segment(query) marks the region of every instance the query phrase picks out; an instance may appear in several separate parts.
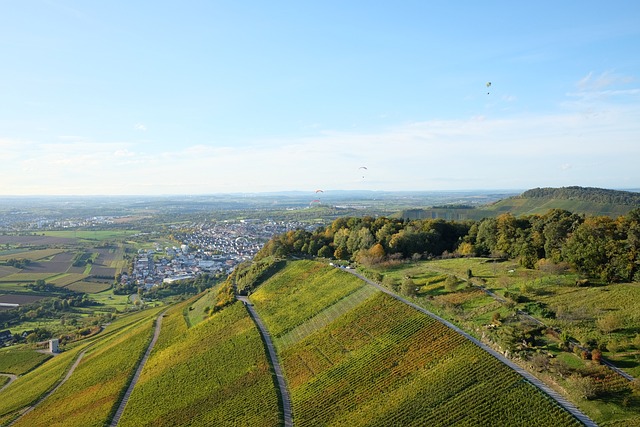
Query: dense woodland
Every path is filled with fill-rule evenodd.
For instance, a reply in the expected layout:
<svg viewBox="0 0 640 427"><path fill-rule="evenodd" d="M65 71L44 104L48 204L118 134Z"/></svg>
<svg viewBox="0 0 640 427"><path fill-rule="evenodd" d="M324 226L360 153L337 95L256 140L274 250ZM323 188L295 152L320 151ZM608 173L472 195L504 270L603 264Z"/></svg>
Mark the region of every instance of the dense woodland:
<svg viewBox="0 0 640 427"><path fill-rule="evenodd" d="M622 191L589 187L569 186L571 187L551 188L537 188L528 190L518 197L525 198L564 199L569 200L576 200L597 203L616 204L623 205L636 206L640 205L640 194L636 192Z"/></svg>
<svg viewBox="0 0 640 427"><path fill-rule="evenodd" d="M256 260L270 256L316 256L356 262L369 265L395 259L423 259L446 256L486 256L516 259L527 268L557 266L575 269L586 277L611 282L640 281L640 208L614 219L606 216L585 216L554 208L543 215L532 215L517 217L507 213L494 218L486 218L478 221L406 220L381 217L339 218L329 226L319 228L312 232L301 230L287 232L270 240L256 256Z"/></svg>

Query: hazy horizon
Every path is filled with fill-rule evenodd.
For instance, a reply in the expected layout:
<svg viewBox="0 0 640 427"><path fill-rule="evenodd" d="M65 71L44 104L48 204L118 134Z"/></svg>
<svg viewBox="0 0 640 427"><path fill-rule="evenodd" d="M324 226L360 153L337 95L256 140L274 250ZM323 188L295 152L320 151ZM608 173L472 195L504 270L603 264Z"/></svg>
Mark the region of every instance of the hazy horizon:
<svg viewBox="0 0 640 427"><path fill-rule="evenodd" d="M542 2L527 4L462 2L456 4L409 1L398 4L351 2L166 2L147 4L118 1L97 4L75 0L37 1L7 3L0 18L0 50L5 64L0 70L0 157L2 164L0 195L107 195L204 195L326 190L429 191L456 191L575 186L621 189L640 186L640 79L640 57L636 54L640 41L640 3L617 3L607 7L596 1Z"/></svg>

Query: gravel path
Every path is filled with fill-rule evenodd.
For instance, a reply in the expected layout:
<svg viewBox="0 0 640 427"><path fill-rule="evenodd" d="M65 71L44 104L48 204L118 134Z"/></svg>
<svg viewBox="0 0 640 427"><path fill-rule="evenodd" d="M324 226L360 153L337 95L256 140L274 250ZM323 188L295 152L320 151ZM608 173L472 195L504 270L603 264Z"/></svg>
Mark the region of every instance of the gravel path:
<svg viewBox="0 0 640 427"><path fill-rule="evenodd" d="M160 334L162 319L166 311L163 311L157 318L153 337L142 359L139 364L132 380L111 422L110 426L117 426L132 392L140 376L142 370Z"/></svg>
<svg viewBox="0 0 640 427"><path fill-rule="evenodd" d="M1 392L7 388L11 383L17 379L17 376L13 374L10 374L0 373L0 375L5 376L9 378L9 380L4 386L0 388L0 392Z"/></svg>
<svg viewBox="0 0 640 427"><path fill-rule="evenodd" d="M249 313L258 327L268 350L268 354L276 376L282 402L284 421L285 427L293 427L293 422L290 397L284 376L272 341L269 333L252 305L246 296L239 296L238 294L237 299L243 302Z"/></svg>
<svg viewBox="0 0 640 427"><path fill-rule="evenodd" d="M586 426L593 427L597 427L597 424L570 402L561 395L549 387L537 378L507 358L451 323L440 317L398 295L361 275L353 270L347 270L343 270L350 273L358 277L362 280L400 301L433 318L449 327L489 353L506 365L517 372L531 383L540 389L552 398L561 406L569 412Z"/></svg>

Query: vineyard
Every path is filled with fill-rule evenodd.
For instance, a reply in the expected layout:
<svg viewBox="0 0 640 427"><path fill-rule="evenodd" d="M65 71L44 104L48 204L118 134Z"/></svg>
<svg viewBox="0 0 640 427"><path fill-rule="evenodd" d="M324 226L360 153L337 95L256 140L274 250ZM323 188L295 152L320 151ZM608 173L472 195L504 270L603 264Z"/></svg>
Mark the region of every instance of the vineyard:
<svg viewBox="0 0 640 427"><path fill-rule="evenodd" d="M32 349L11 347L0 350L0 372L18 375L22 375L38 366L51 357L51 355L37 352Z"/></svg>
<svg viewBox="0 0 640 427"><path fill-rule="evenodd" d="M143 329L149 329L148 325L140 324L154 313L150 311L144 311L120 318L114 322L104 331L96 336L95 340L84 342L79 345L67 348L60 354L47 360L36 368L21 376L0 394L0 425L5 425L6 421L13 419L22 409L36 402L59 383L81 352L88 349L93 344L97 353L103 348L103 357L90 357L88 353L83 360L86 371L99 370L100 363L111 358L115 359L112 363L122 363L122 359L135 359L134 354L126 354L117 355L112 347L134 336L131 332L132 325L138 325ZM36 410L25 416L24 420L31 420L25 424L22 418L14 425L38 425L40 417L34 418L50 402L47 398ZM70 399L77 397L69 387L62 387L49 398L59 402L60 396ZM7 363L6 371L18 370L34 356L15 357L14 364ZM110 369L114 372L121 368L111 365L98 374L104 377L111 375ZM74 387L86 388L89 381L74 379ZM75 420L72 416L65 420L65 425L74 425ZM54 414L60 412L60 407L50 411ZM48 420L49 414L43 414L43 418ZM118 337L119 342L113 340ZM126 349L132 351L131 346ZM81 372L79 366L77 372ZM125 365L130 362L124 361ZM95 383L92 387L96 388Z"/></svg>
<svg viewBox="0 0 640 427"><path fill-rule="evenodd" d="M33 410L18 420L15 426L47 426L54 425L77 426L102 426L109 421L149 342L153 331L153 320L159 309L154 309L137 314L114 324L114 330L99 339L89 348L71 377L56 391ZM121 326L117 323L127 323Z"/></svg>
<svg viewBox="0 0 640 427"><path fill-rule="evenodd" d="M26 407L34 403L60 380L82 350L82 347L78 347L69 350L56 357L49 360L34 370L20 377L0 394L0 425L5 425L5 422L14 418L22 408Z"/></svg>
<svg viewBox="0 0 640 427"><path fill-rule="evenodd" d="M384 294L377 292L360 299L358 304L346 304L340 316L334 313L332 320L297 341L281 345L279 354L291 394L295 426L346 425L352 426L427 425L581 425L578 421L544 394L513 371L444 325ZM269 280L250 297L271 331L293 331L307 322L314 322L323 309L320 299L324 300L325 310L350 295L357 284L349 284L353 277L335 269L331 276L324 265L297 261ZM295 318L286 302L294 299L306 302L295 306ZM318 280L310 271L320 272L324 280ZM262 301L279 301L270 306ZM320 297L329 293L332 298Z"/></svg>
<svg viewBox="0 0 640 427"><path fill-rule="evenodd" d="M188 329L184 313L191 301L187 301L172 308L163 320L161 334L133 392L118 426L177 426L198 425L279 426L280 422L278 399L260 336L242 304L238 302L214 314L208 319Z"/></svg>
<svg viewBox="0 0 640 427"><path fill-rule="evenodd" d="M267 326L271 335L276 339L294 329L337 302L365 286L364 282L350 275L346 275L338 269L318 262L310 261L298 261L290 263L282 270L270 278L251 295L251 300Z"/></svg>

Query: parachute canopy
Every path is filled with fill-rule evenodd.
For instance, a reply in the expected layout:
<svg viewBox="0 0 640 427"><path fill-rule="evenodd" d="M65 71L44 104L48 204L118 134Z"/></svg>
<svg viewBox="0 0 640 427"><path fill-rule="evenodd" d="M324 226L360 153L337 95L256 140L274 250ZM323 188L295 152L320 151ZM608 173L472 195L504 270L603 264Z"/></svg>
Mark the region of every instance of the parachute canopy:
<svg viewBox="0 0 640 427"><path fill-rule="evenodd" d="M486 85L486 87L490 87L491 86L491 82L487 82Z"/></svg>

